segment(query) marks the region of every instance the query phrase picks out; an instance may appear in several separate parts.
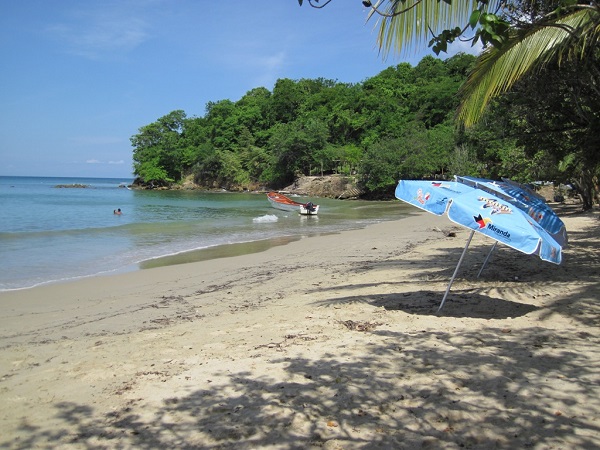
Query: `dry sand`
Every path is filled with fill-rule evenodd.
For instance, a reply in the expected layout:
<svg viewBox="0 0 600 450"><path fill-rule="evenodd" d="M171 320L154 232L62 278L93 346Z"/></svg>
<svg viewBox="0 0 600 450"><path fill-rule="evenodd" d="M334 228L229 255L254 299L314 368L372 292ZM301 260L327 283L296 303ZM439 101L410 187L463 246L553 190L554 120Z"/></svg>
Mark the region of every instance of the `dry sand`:
<svg viewBox="0 0 600 450"><path fill-rule="evenodd" d="M522 448L549 449L600 448L600 235L598 213L577 214L564 210L563 215L571 240L560 267L503 247L496 252L479 280L475 277L492 241L476 236L442 312L435 312L469 233L444 219L425 213L355 231L304 239L254 254L160 268L0 294L0 447L15 449L48 448L114 448L281 449Z"/></svg>

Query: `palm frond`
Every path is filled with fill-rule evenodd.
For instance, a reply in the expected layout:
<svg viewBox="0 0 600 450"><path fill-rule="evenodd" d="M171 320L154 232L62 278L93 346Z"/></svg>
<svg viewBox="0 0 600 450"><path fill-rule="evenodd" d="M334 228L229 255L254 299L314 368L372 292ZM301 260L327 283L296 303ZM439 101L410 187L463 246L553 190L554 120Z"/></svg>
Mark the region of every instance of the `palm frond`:
<svg viewBox="0 0 600 450"><path fill-rule="evenodd" d="M430 39L445 29L453 28L467 24L472 11L480 4L475 0L454 1L449 4L443 1L435 0L379 0L368 16L367 20L378 14L374 11L385 14L378 19L379 28L377 42L381 52L386 55L393 51L401 56L416 51L427 46ZM494 11L502 4L501 0L491 0L483 7L486 12Z"/></svg>
<svg viewBox="0 0 600 450"><path fill-rule="evenodd" d="M482 53L478 59L475 67L460 91L461 102L457 112L457 119L467 126L474 124L482 115L485 108L492 98L508 90L526 73L542 66L552 60L573 57L572 50L597 41L598 31L598 13L588 9L581 9L521 33L513 33L507 42L500 48L489 48Z"/></svg>

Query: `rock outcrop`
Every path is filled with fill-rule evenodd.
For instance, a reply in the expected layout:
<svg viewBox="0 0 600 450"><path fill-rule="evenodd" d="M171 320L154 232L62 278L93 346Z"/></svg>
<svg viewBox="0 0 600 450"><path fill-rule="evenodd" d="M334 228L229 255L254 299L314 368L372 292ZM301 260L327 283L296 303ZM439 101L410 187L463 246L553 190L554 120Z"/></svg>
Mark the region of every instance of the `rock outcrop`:
<svg viewBox="0 0 600 450"><path fill-rule="evenodd" d="M331 175L323 176L303 176L299 178L291 185L283 189L278 190L279 192L314 197L320 197L342 199L355 199L360 197L363 193L358 184L357 178L353 176ZM179 190L216 190L221 191L226 189L226 187L218 187L208 188L204 186L200 186L193 182L193 176L189 176L180 183L171 185L159 185L155 183L145 183L140 179L136 179L131 188L138 189L151 189L158 190L162 189ZM256 187L253 191L260 192L266 190L266 187ZM248 188L231 189L230 187L226 190L237 191L247 191Z"/></svg>
<svg viewBox="0 0 600 450"><path fill-rule="evenodd" d="M313 197L323 197L341 199L349 199L358 198L362 193L361 189L359 188L355 177L338 175L328 175L326 176L304 176L299 178L291 185L280 191L283 193L287 193Z"/></svg>

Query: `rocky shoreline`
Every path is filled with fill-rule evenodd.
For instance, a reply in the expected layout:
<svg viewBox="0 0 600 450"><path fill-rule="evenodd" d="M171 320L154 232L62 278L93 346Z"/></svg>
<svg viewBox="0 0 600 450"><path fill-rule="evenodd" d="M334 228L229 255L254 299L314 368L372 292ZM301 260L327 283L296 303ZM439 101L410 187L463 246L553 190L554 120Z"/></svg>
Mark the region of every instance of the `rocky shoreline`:
<svg viewBox="0 0 600 450"><path fill-rule="evenodd" d="M303 196L332 198L339 199L359 199L364 192L359 186L357 177L353 176L333 175L325 175L323 176L303 176L299 178L292 184L278 191L282 193L302 195ZM208 188L194 183L191 177L185 180L180 184L168 186L148 186L137 180L130 186L135 189L177 190L185 190L222 191L224 188ZM267 192L269 189L262 187L258 187L254 192Z"/></svg>
<svg viewBox="0 0 600 450"><path fill-rule="evenodd" d="M313 197L323 197L341 199L358 199L364 192L358 185L356 177L343 176L339 175L329 175L325 176L305 176L298 179L291 185L280 192Z"/></svg>

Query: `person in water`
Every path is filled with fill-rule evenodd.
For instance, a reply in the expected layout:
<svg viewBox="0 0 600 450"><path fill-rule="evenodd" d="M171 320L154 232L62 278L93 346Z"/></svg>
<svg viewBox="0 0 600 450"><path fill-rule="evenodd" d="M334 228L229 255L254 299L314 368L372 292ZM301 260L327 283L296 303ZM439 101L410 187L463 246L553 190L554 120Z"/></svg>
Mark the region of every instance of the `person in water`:
<svg viewBox="0 0 600 450"><path fill-rule="evenodd" d="M114 214L117 215L121 215L122 213L120 208L118 209L113 211Z"/></svg>

